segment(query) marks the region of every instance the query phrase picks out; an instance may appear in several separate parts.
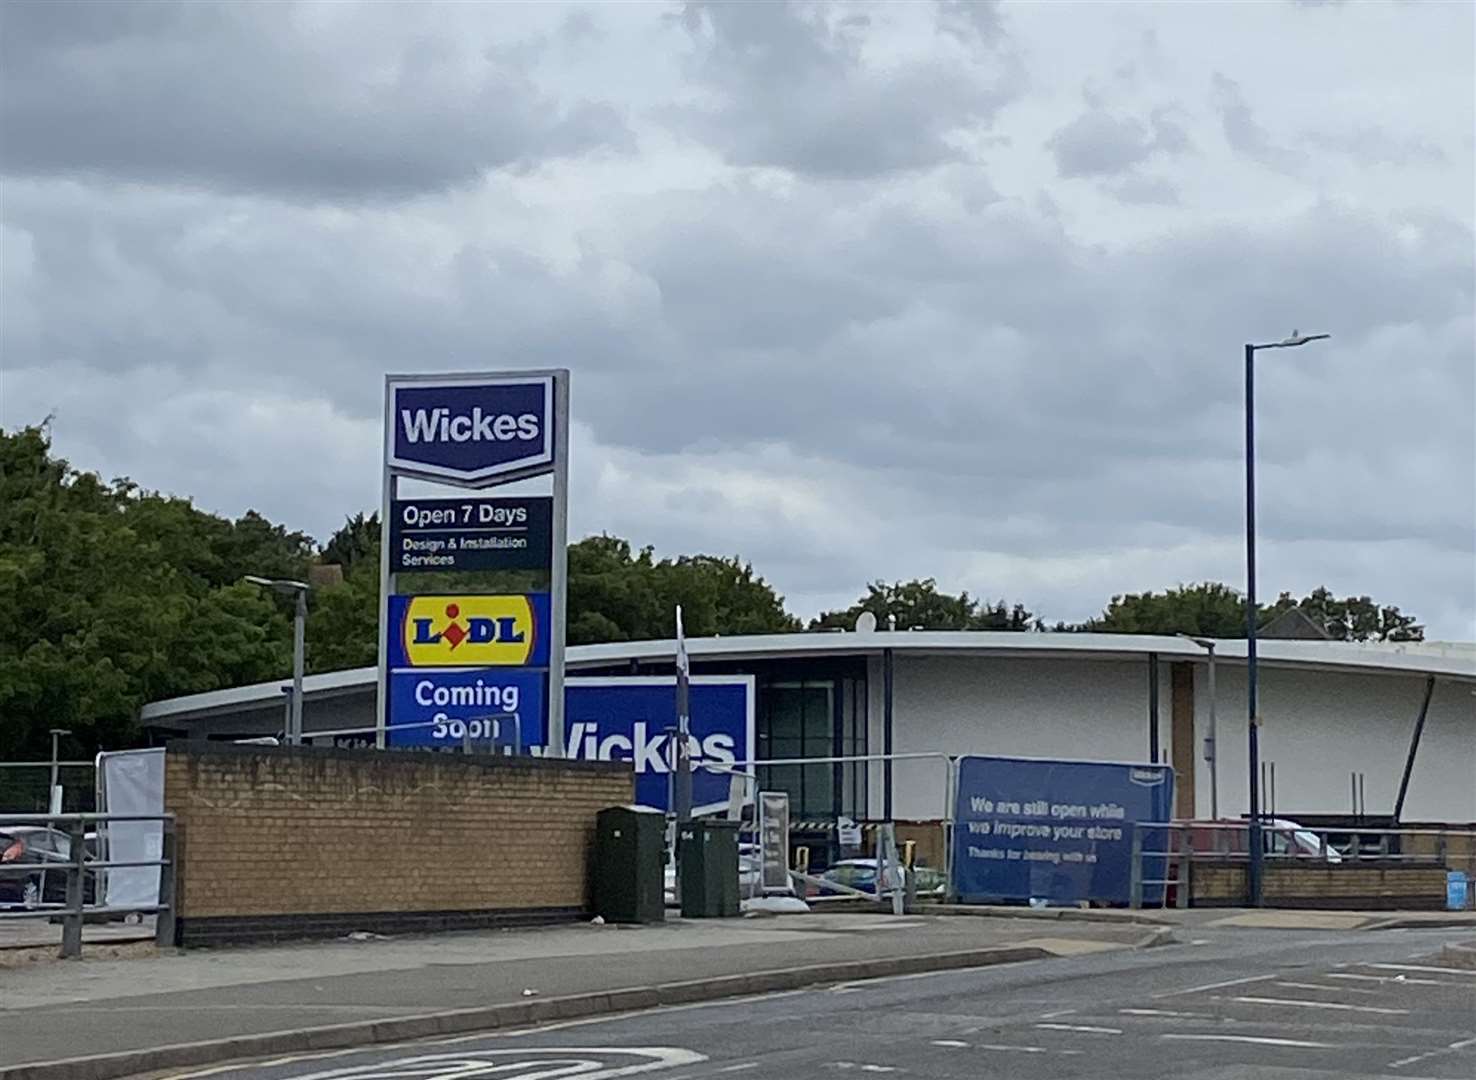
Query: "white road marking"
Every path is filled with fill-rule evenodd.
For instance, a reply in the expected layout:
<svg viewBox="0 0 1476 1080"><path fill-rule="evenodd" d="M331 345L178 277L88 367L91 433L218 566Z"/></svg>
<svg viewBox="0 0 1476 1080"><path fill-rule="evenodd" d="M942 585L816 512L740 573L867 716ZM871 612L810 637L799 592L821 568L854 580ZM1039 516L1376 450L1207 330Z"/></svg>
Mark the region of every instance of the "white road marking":
<svg viewBox="0 0 1476 1080"><path fill-rule="evenodd" d="M1345 1011L1352 1011L1388 1015L1408 1015L1411 1010L1368 1006L1363 1006L1341 1003L1287 999L1241 996L1230 1000L1240 1003L1286 1007L1298 1007Z"/></svg>
<svg viewBox="0 0 1476 1080"><path fill-rule="evenodd" d="M747 1070L758 1067L759 1062L748 1062L739 1064L732 1065L718 1069L716 1073L723 1074L728 1074Z"/></svg>
<svg viewBox="0 0 1476 1080"><path fill-rule="evenodd" d="M1177 996L1181 996L1266 980L1275 979L1275 975L1262 975L1207 984L1180 990L1156 994L1151 996L1155 999Z"/></svg>
<svg viewBox="0 0 1476 1080"><path fill-rule="evenodd" d="M1320 991L1329 992L1365 994L1375 994L1379 991L1361 988L1286 981L1279 981L1272 984L1277 987Z"/></svg>
<svg viewBox="0 0 1476 1080"><path fill-rule="evenodd" d="M1449 975L1468 976L1476 979L1476 970L1466 970L1425 965L1380 963L1370 963L1359 965L1380 970L1409 971Z"/></svg>
<svg viewBox="0 0 1476 1080"><path fill-rule="evenodd" d="M471 1049L457 1053L426 1055L380 1061L298 1075L291 1080L456 1080L498 1074L509 1080L547 1080L576 1076L586 1080L607 1080L705 1062L707 1057L694 1051L676 1048L555 1048ZM618 1064L621 1057L642 1059L629 1064Z"/></svg>
<svg viewBox="0 0 1476 1080"><path fill-rule="evenodd" d="M1062 1016L1071 1015L1078 1011L1075 1009L1066 1009L1042 1014L1041 1020L1051 1020Z"/></svg>
<svg viewBox="0 0 1476 1080"><path fill-rule="evenodd" d="M826 1067L844 1070L854 1070L866 1072L885 1073L899 1071L898 1067L845 1061L828 1062Z"/></svg>
<svg viewBox="0 0 1476 1080"><path fill-rule="evenodd" d="M963 1041L943 1039L945 1040L932 1040L931 1045L948 1048L967 1048L969 1044Z"/></svg>
<svg viewBox="0 0 1476 1080"><path fill-rule="evenodd" d="M1117 1011L1123 1015L1144 1016L1181 1019L1213 1019L1211 1014L1142 1008L1122 1008Z"/></svg>
<svg viewBox="0 0 1476 1080"><path fill-rule="evenodd" d="M1314 1048L1318 1049L1333 1048L1333 1044L1311 1041L1270 1037L1210 1034L1182 1033L1166 1033L1159 1037L1165 1040L1198 1041L1214 1041L1300 1048Z"/></svg>
<svg viewBox="0 0 1476 1080"><path fill-rule="evenodd" d="M1390 1064L1389 1068L1398 1068L1444 1054L1464 1049L1471 1046L1476 1046L1476 1036L1469 1039L1458 1041L1443 1048L1437 1049L1396 1061Z"/></svg>
<svg viewBox="0 0 1476 1080"><path fill-rule="evenodd" d="M1068 1056L1081 1056L1084 1051L1068 1049L1060 1050L1030 1045L992 1044L983 1043L976 1044L976 1048L989 1051L1001 1052L1040 1053Z"/></svg>
<svg viewBox="0 0 1476 1080"><path fill-rule="evenodd" d="M1038 1029L1065 1031L1094 1034L1119 1035L1123 1034L1122 1029L1098 1026L1049 1023L1037 1023L1033 1026Z"/></svg>
<svg viewBox="0 0 1476 1080"><path fill-rule="evenodd" d="M1465 983L1397 976L1384 976L1337 972L1326 974L1327 978L1376 982L1386 984L1428 986L1443 986L1447 987L1458 986L1470 986Z"/></svg>

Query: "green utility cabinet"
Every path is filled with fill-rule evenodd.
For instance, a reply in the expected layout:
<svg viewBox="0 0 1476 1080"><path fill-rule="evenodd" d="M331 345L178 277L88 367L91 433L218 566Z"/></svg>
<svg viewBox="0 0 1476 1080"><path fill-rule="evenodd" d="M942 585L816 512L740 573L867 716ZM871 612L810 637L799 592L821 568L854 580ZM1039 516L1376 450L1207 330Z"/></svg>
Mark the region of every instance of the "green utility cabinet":
<svg viewBox="0 0 1476 1080"><path fill-rule="evenodd" d="M739 889L738 824L732 821L704 821L687 822L678 827L679 866L681 889L681 913L684 918L734 917L740 914Z"/></svg>
<svg viewBox="0 0 1476 1080"><path fill-rule="evenodd" d="M664 880L665 817L660 811L631 807L615 807L601 810L597 815L595 844L592 871L592 905L596 914L613 923L648 923L665 921Z"/></svg>

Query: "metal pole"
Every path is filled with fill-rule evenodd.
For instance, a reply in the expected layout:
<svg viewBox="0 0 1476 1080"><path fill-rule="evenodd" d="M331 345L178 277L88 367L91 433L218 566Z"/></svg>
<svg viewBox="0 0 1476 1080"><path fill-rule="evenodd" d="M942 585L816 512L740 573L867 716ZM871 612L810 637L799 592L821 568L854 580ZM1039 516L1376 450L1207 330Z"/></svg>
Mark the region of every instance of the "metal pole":
<svg viewBox="0 0 1476 1080"><path fill-rule="evenodd" d="M50 782L48 792L47 806L50 813L58 814L64 811L62 801L59 797L59 737L71 734L70 729L50 728L49 732L51 736L51 749Z"/></svg>
<svg viewBox="0 0 1476 1080"><path fill-rule="evenodd" d="M893 810L893 765L891 756L893 752L893 692L894 688L893 651L888 648L883 650L883 747L885 758L883 769L884 794L883 805L883 820L891 821Z"/></svg>
<svg viewBox="0 0 1476 1080"><path fill-rule="evenodd" d="M394 499L398 493L397 478L388 463L393 442L394 420L391 410L392 395L391 380L387 374L385 381L383 433L383 446L381 460L382 479L380 520L381 538L377 632L377 671L375 747L382 750L387 743L389 637L391 630L388 617L391 595L395 587L395 576L391 571L390 533Z"/></svg>
<svg viewBox="0 0 1476 1080"><path fill-rule="evenodd" d="M1249 804L1249 847L1248 906L1261 907L1263 858L1260 819L1258 719L1258 678L1256 640L1258 616L1256 594L1254 406L1254 345L1247 343L1244 348L1245 370L1245 449L1247 594L1246 598Z"/></svg>
<svg viewBox="0 0 1476 1080"><path fill-rule="evenodd" d="M289 731L289 744L298 745L302 742L303 726L303 684L305 660L305 625L307 614L307 602L306 589L296 589L293 649L293 686L291 723Z"/></svg>
<svg viewBox="0 0 1476 1080"><path fill-rule="evenodd" d="M1427 678L1425 692L1412 736L1393 811L1392 826L1397 827L1400 821L1412 772L1431 700L1436 678L1432 675Z"/></svg>
<svg viewBox="0 0 1476 1080"><path fill-rule="evenodd" d="M72 822L69 827L69 859L66 872L61 958L71 959L80 957L83 937L83 910L85 899L85 838L83 822L79 819Z"/></svg>
<svg viewBox="0 0 1476 1080"><path fill-rule="evenodd" d="M1212 820L1218 820L1217 739L1217 720L1216 661L1215 644L1211 641L1206 646L1208 653L1209 732L1207 740L1206 755L1210 768L1211 816Z"/></svg>
<svg viewBox="0 0 1476 1080"><path fill-rule="evenodd" d="M550 636L547 715L548 719L547 750L550 757L559 758L566 756L564 711L565 705L564 694L567 600L569 437L570 409L569 403L570 377L567 369L554 372L554 465L553 476L551 588L550 605Z"/></svg>
<svg viewBox="0 0 1476 1080"><path fill-rule="evenodd" d="M1149 761L1155 763L1159 762L1160 750L1158 653L1149 653L1147 670L1148 684Z"/></svg>

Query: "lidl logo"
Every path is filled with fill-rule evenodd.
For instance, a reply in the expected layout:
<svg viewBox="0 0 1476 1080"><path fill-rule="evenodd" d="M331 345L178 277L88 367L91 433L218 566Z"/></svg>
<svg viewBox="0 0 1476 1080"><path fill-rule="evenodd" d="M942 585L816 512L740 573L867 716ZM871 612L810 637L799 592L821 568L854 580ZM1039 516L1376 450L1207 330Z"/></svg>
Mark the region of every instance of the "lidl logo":
<svg viewBox="0 0 1476 1080"><path fill-rule="evenodd" d="M391 598L397 610L392 625L399 627L396 666L431 667L538 666L546 663L546 636L547 598L545 594L488 596L403 596Z"/></svg>

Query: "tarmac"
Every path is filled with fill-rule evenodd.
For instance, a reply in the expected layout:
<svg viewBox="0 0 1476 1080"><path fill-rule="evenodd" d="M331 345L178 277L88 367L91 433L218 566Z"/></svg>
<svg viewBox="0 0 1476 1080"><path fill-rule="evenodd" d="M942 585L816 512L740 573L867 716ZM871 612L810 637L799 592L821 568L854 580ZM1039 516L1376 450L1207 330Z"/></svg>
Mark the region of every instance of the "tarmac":
<svg viewBox="0 0 1476 1080"><path fill-rule="evenodd" d="M711 921L679 920L639 927L581 924L547 928L390 937L359 935L333 941L184 951L158 950L149 942L91 944L81 961L53 961L51 948L0 951L0 1080L112 1077L236 1058L465 1032L862 979L1145 948L1171 942L1201 927L1343 931L1409 925L1444 929L1476 924L1474 913L1372 913L1202 910L1135 912L1103 910L1008 908L982 915L978 909L911 915L826 912Z"/></svg>

